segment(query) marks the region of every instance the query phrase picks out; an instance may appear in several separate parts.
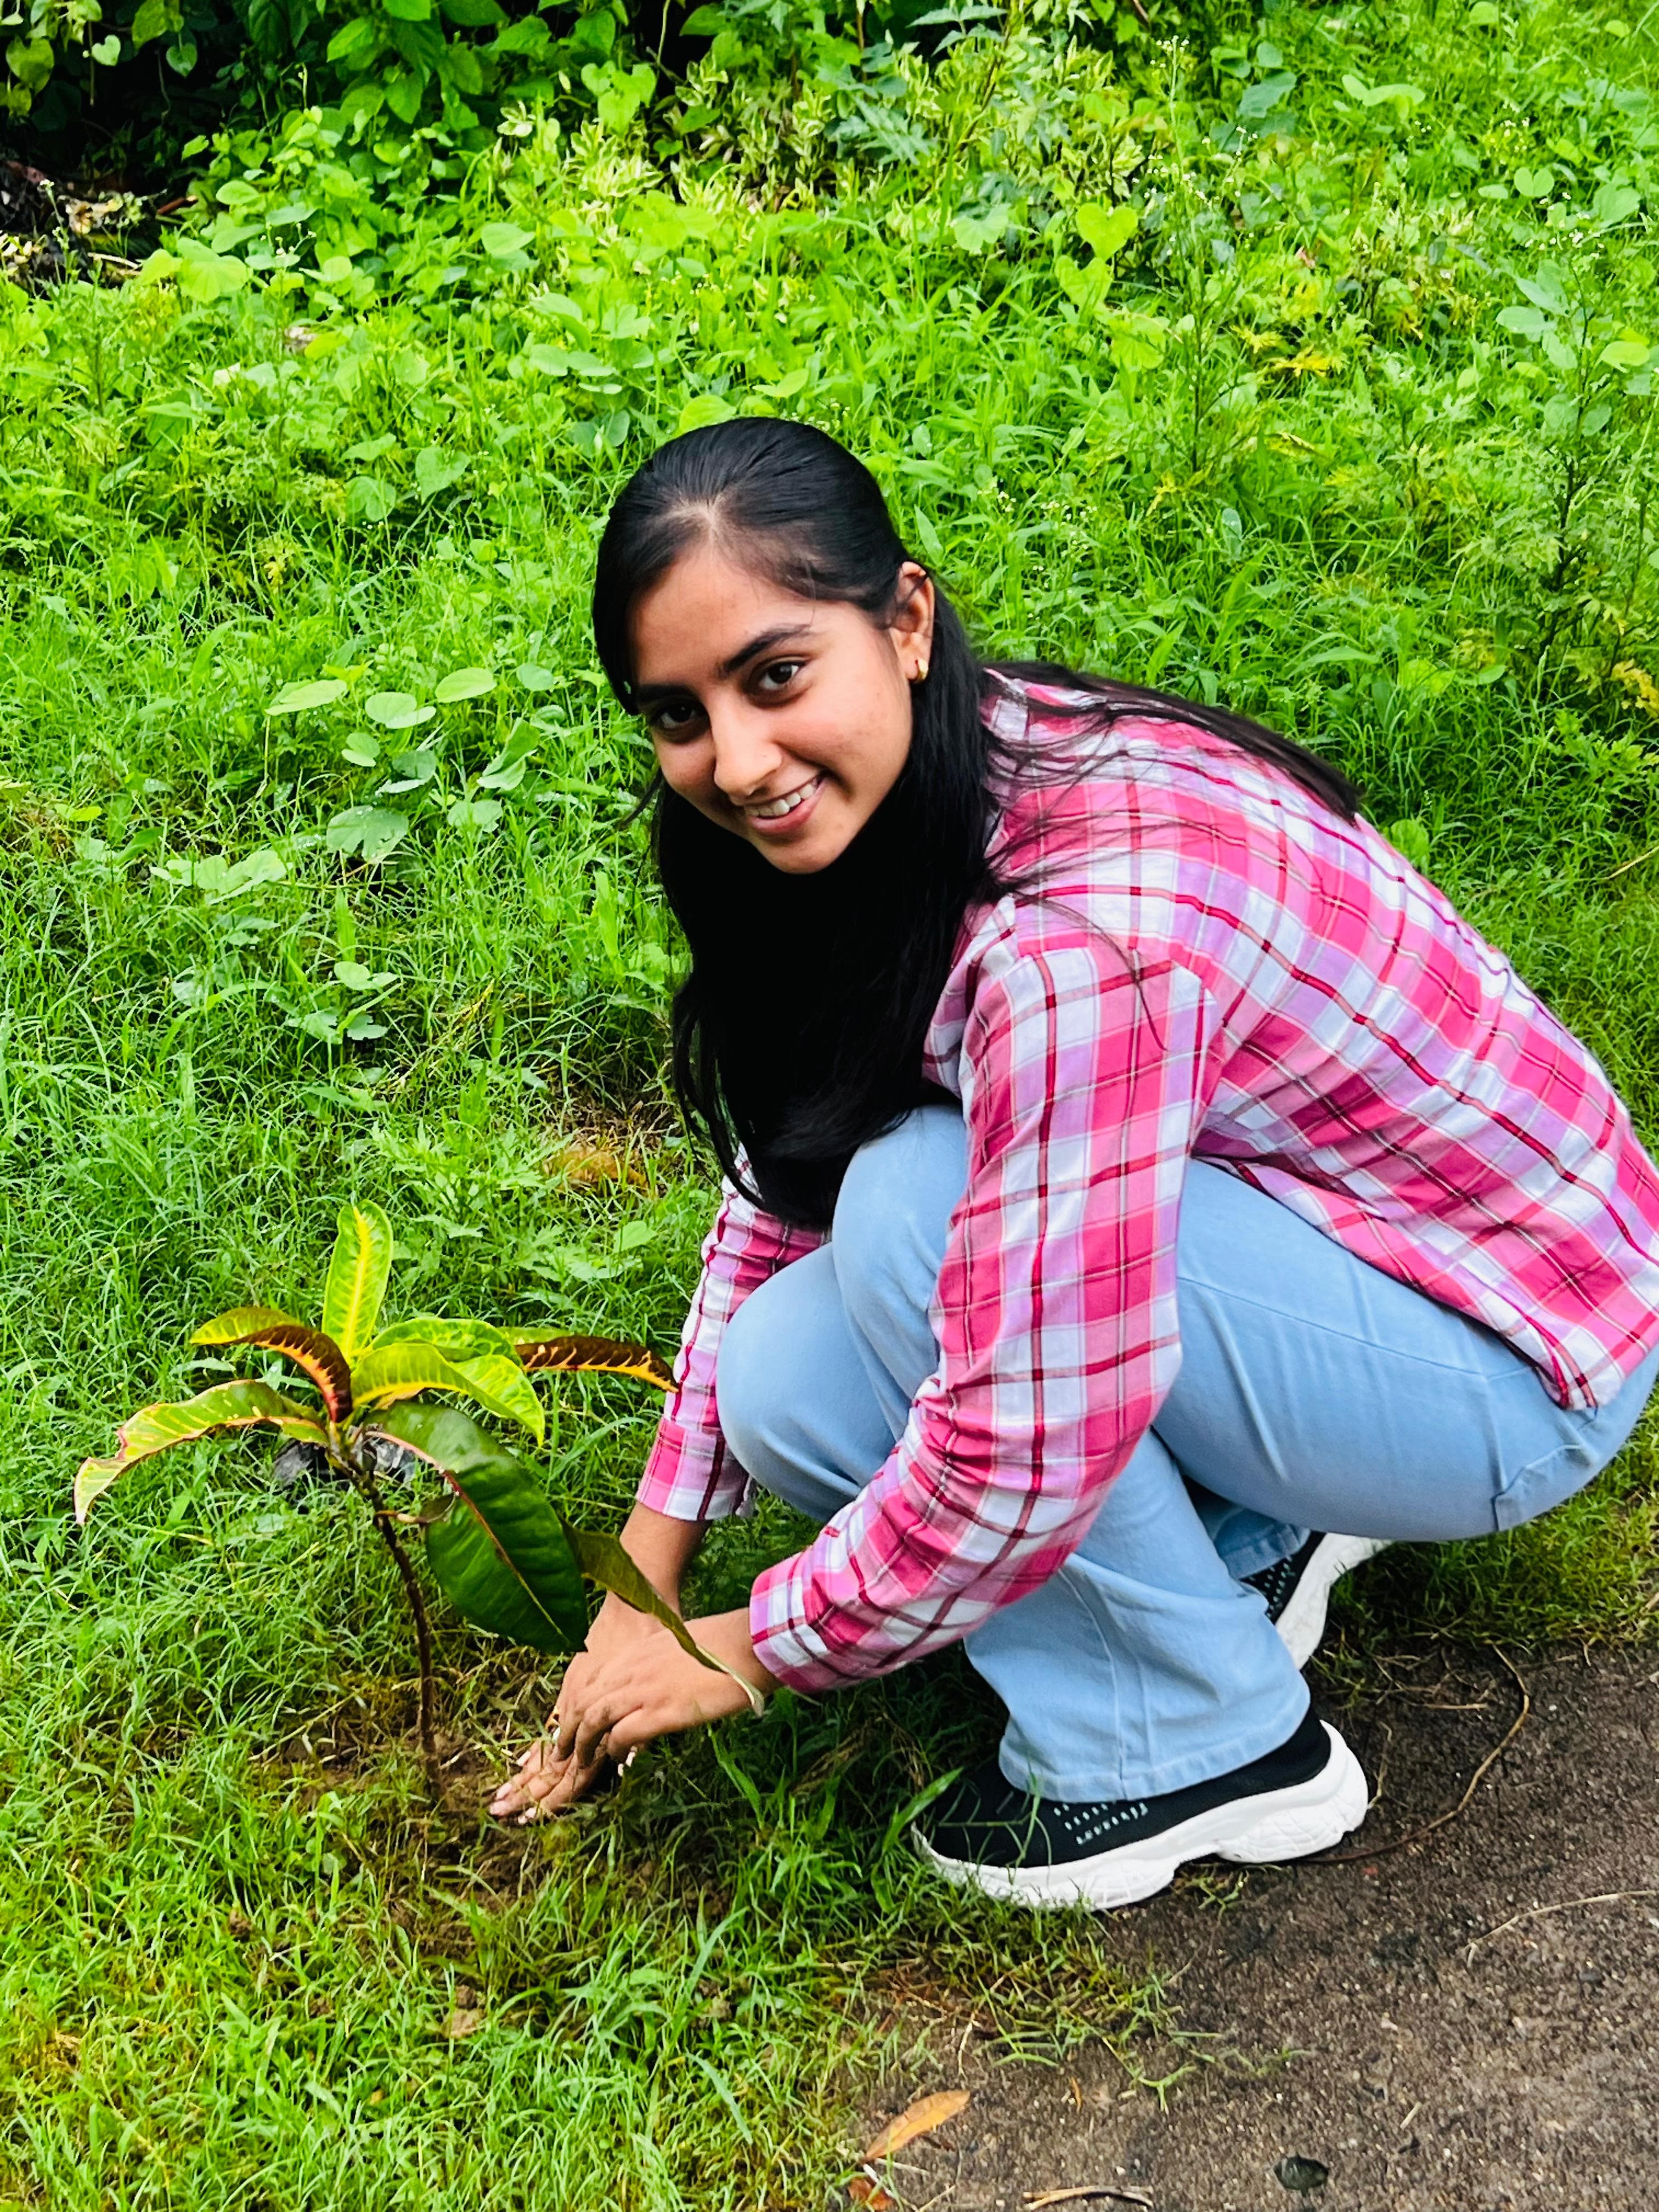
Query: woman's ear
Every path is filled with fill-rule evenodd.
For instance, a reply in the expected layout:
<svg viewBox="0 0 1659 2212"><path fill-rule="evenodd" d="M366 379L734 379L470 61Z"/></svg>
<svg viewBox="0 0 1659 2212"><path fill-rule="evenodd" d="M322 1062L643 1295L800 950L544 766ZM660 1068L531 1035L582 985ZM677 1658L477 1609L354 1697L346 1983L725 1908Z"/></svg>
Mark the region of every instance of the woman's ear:
<svg viewBox="0 0 1659 2212"><path fill-rule="evenodd" d="M890 625L905 679L913 683L926 678L931 654L935 611L935 592L931 576L919 563L906 561L900 568L896 585L894 612Z"/></svg>

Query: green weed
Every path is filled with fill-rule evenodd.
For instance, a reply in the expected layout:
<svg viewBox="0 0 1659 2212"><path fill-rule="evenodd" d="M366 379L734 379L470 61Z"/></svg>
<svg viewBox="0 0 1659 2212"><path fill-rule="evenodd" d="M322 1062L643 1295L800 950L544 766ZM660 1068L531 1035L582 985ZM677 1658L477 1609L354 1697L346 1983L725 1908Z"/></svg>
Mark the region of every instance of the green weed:
<svg viewBox="0 0 1659 2212"><path fill-rule="evenodd" d="M995 1728L957 1658L642 1760L617 1796L554 1829L498 1833L471 1811L551 1704L538 1661L451 1627L438 1638L450 1725L447 1809L426 1802L409 1749L414 1664L388 1565L332 1540L333 1500L280 1497L252 1443L134 1469L83 1537L70 1524L69 1475L137 1398L189 1387L153 1350L252 1293L289 1306L323 1260L317 1221L360 1192L400 1223L399 1284L412 1306L672 1344L692 1283L709 1188L662 1094L663 1014L675 958L634 818L649 754L602 696L583 613L595 532L612 488L658 436L738 407L807 412L866 453L988 647L1058 655L1239 705L1316 744L1360 780L1372 815L1492 934L1602 1056L1650 1135L1659 1131L1659 575L1652 532L1654 43L1607 7L1217 9L1133 76L1029 18L963 35L933 65L893 56L830 94L701 64L672 143L526 125L449 205L355 232L355 198L381 185L319 127L279 176L254 145L222 156L249 189L189 266L116 292L0 293L0 1893L13 1942L0 1969L0 2191L57 2207L763 2207L821 2203L851 2142L839 2115L896 2037L942 2014L1019 2049L1133 2038L1160 1999L1120 1931L1009 1919L927 1886L891 1831L894 1814ZM1544 1524L1481 1545L1390 1555L1355 1582L1354 1622L1495 1636L1633 1634L1650 1627L1656 1485L1648 1431L1613 1473ZM650 1428L623 1384L573 1383L549 1443L585 1520L619 1522ZM799 1533L771 1510L711 1546L702 1598L729 1604Z"/></svg>

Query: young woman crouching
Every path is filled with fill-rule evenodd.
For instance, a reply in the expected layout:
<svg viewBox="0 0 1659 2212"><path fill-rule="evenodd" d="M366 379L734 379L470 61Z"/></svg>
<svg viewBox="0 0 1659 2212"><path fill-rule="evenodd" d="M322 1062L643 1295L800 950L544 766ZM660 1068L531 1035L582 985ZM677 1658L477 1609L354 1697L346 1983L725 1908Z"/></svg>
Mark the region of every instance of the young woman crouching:
<svg viewBox="0 0 1659 2212"><path fill-rule="evenodd" d="M693 962L675 1005L674 1079L727 1174L668 1405L623 1540L671 1599L709 1522L735 1510L751 1477L823 1524L816 1541L759 1577L746 1609L690 1623L696 1638L759 1689L842 1690L958 1640L1009 1713L999 1753L933 1805L917 1840L940 1872L1001 1898L1115 1906L1152 1893L1188 1859L1285 1860L1331 1845L1364 1816L1365 1779L1341 1737L1313 1717L1302 1674L1335 1577L1389 1541L1466 1539L1523 1523L1581 1489L1627 1438L1659 1367L1659 1179L1601 1069L1485 940L1357 813L1354 791L1329 766L1242 717L1049 665L982 665L936 582L899 542L873 478L833 440L804 425L745 418L687 434L654 454L617 498L600 547L592 609L599 653L619 700L647 720L660 764L656 855ZM649 1620L607 1598L549 1724L493 1809L528 1819L568 1803L639 1744L744 1709L743 1688L694 1662Z"/></svg>

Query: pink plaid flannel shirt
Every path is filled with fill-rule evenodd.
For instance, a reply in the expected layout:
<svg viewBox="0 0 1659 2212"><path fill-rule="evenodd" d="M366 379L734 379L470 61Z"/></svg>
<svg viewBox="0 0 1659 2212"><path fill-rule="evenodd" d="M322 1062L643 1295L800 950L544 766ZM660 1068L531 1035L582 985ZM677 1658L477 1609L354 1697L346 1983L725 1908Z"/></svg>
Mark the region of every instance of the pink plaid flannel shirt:
<svg viewBox="0 0 1659 2212"><path fill-rule="evenodd" d="M1195 1155L1241 1176L1376 1267L1502 1334L1568 1407L1605 1405L1659 1339L1659 1180L1601 1068L1492 947L1367 823L1346 823L1281 773L1196 729L1121 720L1083 780L1066 791L1014 790L1000 827L1002 870L1027 886L969 917L926 1043L926 1073L963 1102L970 1157L931 1313L940 1355L887 1462L805 1550L761 1575L750 1608L757 1654L780 1680L810 1692L881 1674L955 1640L1052 1576L1085 1535L1106 1489L1152 1422L1178 1370L1176 1235L1187 1161ZM701 1521L734 1510L746 1480L720 1434L714 1370L724 1322L761 1282L819 1243L727 1189L708 1242L668 1405L638 1496L666 1516ZM1042 726L1042 692L1006 684L992 713L1012 734Z"/></svg>

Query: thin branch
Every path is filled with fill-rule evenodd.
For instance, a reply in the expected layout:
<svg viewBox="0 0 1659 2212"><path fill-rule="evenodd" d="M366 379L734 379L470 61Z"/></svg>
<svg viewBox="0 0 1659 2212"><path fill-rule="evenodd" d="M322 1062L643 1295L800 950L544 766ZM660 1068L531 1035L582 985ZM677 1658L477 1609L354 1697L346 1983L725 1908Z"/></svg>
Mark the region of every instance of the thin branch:
<svg viewBox="0 0 1659 2212"><path fill-rule="evenodd" d="M1585 1906L1659 1897L1659 1889L1644 1888L1596 1894L1534 1907L1517 1914L1473 1939L1468 1947L1467 1960L1472 1964L1475 1949L1481 1944L1512 1929L1532 1919Z"/></svg>
<svg viewBox="0 0 1659 2212"><path fill-rule="evenodd" d="M1514 1680L1522 1697L1519 1712L1503 1738L1482 1759L1457 1803L1427 1823L1404 1836L1369 1848L1350 1850L1302 1862L1310 1865L1329 1865L1367 1862L1419 1842L1460 1817L1468 1808L1486 1775L1517 1736L1531 1711L1530 1693L1520 1674L1502 1651L1493 1645L1493 1653Z"/></svg>

